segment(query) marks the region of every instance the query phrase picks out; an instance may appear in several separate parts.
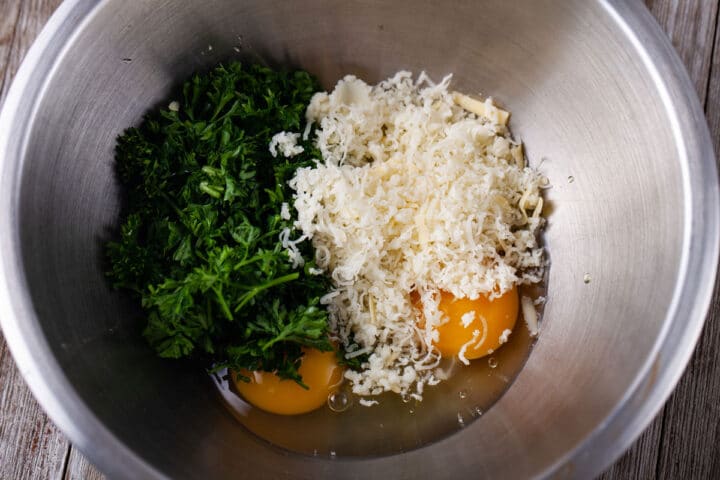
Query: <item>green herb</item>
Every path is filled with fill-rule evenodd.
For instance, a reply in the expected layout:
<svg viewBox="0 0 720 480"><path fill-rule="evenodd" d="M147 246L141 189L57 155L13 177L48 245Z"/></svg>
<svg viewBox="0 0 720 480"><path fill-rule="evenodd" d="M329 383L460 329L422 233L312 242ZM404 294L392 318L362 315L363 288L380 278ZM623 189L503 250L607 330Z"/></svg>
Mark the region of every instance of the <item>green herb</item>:
<svg viewBox="0 0 720 480"><path fill-rule="evenodd" d="M278 235L287 227L294 238L293 220L284 220L279 213L284 202L291 204L291 192L287 184L297 168L310 165L321 156L310 142L301 142L305 152L291 159L271 157L268 146L273 135L280 131L301 131L305 128L304 111L318 84L307 72L277 72L261 66L231 63L217 67L206 75L195 75L183 85L176 105L149 114L138 128L130 128L119 138L116 150L117 173L128 195L118 240L106 245L111 267L109 275L116 287L130 290L138 297L147 315L144 337L162 358L196 357L217 368L275 371L282 377L302 382L297 370L304 346L329 351L327 312L318 299L330 289L327 277L309 274L314 257L311 245L306 241L298 245L305 261L304 268L294 269Z"/></svg>

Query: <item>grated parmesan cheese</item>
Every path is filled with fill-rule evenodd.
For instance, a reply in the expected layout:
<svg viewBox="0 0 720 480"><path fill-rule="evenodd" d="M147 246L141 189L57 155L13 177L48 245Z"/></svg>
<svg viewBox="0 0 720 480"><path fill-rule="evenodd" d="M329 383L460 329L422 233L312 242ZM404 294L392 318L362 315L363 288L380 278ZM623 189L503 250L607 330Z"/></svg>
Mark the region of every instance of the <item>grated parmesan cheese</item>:
<svg viewBox="0 0 720 480"><path fill-rule="evenodd" d="M475 330L474 329L472 339L462 345L458 354L459 360L465 365L469 365L470 363L468 359L466 358L465 353L468 347L476 344L477 345L473 348L477 348L484 343L485 335L480 340L480 330ZM483 318L484 334L487 330L487 325Z"/></svg>
<svg viewBox="0 0 720 480"><path fill-rule="evenodd" d="M499 342L501 345L508 342L510 334L511 336L512 331L509 329L504 329L499 338Z"/></svg>
<svg viewBox="0 0 720 480"><path fill-rule="evenodd" d="M521 308L522 314L526 324L531 336L537 336L539 330L537 314L534 303L532 299L526 296L521 296Z"/></svg>
<svg viewBox="0 0 720 480"><path fill-rule="evenodd" d="M462 315L461 319L461 323L463 327L464 328L468 328L472 323L475 319L476 312L474 311L470 311Z"/></svg>
<svg viewBox="0 0 720 480"><path fill-rule="evenodd" d="M281 210L280 215L283 220L290 220L291 216L288 203L284 202L281 205Z"/></svg>
<svg viewBox="0 0 720 480"><path fill-rule="evenodd" d="M342 343L349 357L370 354L360 370L345 372L354 393L365 397L391 391L421 401L425 385L435 385L448 376L440 367L440 354L432 344L438 337L437 326L447 320L437 308L441 289L459 298L475 299L484 293L495 299L517 284L539 282L542 276L543 254L535 239L542 222L541 174L525 165L521 144L512 139L506 125L509 114L488 100L483 102L448 91L451 75L436 84L422 72L415 81L409 72L401 72L373 87L350 75L339 81L332 93L316 93L307 109L308 127L303 135L307 139L313 124L317 125L314 141L322 156L314 167L299 168L290 183L295 193L293 205L299 214L294 227L314 243L317 265L333 278L334 290L322 299L328 308L334 340ZM274 137L270 152L291 155L300 134L283 132ZM467 364L464 353L471 344L477 348L485 340L487 325L482 332L474 331L473 340L463 347L457 358ZM422 304L424 325L420 326L409 294L417 291ZM293 260L297 257L295 243L285 231L282 239Z"/></svg>
<svg viewBox="0 0 720 480"><path fill-rule="evenodd" d="M296 133L280 132L273 136L269 145L269 151L273 157L277 157L278 153L279 153L286 157L292 157L301 153L304 152L304 148L296 144L300 137L300 134Z"/></svg>

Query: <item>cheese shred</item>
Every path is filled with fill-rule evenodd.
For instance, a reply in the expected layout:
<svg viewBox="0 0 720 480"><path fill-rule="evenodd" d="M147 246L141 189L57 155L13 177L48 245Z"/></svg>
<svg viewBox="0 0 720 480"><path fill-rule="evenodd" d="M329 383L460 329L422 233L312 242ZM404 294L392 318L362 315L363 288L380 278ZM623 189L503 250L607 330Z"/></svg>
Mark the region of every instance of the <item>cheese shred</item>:
<svg viewBox="0 0 720 480"><path fill-rule="evenodd" d="M425 386L438 384L446 375L440 367L440 353L432 344L438 338L437 326L446 321L438 308L440 291L474 299L485 294L494 299L518 284L540 282L545 258L535 236L542 224L541 174L526 166L521 144L512 138L507 128L509 113L495 106L491 100L480 101L448 90L451 75L436 84L422 72L417 79L404 70L372 87L351 75L340 80L332 92L315 94L306 112L309 126L303 136L312 138L322 155L315 166L298 169L290 184L295 193L293 205L298 215L295 227L301 237L310 238L316 250L316 263L333 279L333 291L325 297L335 341L343 345L348 357L369 354L360 370L345 372L355 394L369 396L390 392L420 400ZM289 155L294 153L295 134L282 132L272 146L275 153ZM419 314L409 296L414 291L421 299L423 323L415 322ZM476 331L473 342L463 347L459 359L465 363L464 350L486 334ZM288 249L294 254L294 243L287 240Z"/></svg>

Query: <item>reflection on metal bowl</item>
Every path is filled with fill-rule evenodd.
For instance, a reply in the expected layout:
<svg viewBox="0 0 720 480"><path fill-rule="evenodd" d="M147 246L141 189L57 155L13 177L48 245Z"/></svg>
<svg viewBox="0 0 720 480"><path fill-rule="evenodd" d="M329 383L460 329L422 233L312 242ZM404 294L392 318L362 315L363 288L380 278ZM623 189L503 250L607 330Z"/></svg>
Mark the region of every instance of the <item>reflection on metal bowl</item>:
<svg viewBox="0 0 720 480"><path fill-rule="evenodd" d="M183 2L67 0L58 10L26 59L4 104L0 125L0 323L22 373L50 416L93 462L115 478L319 478L427 478L466 474L481 478L592 477L625 449L661 406L681 374L699 334L709 302L718 256L718 188L712 148L701 110L690 83L670 45L642 5L619 1L487 0L446 5L440 2L370 2L192 0ZM148 108L165 99L173 85L194 71L235 57L309 69L329 88L343 74L352 73L374 82L398 70L425 70L435 78L452 71L456 90L491 95L513 112L512 129L525 142L530 160L549 177L550 220L544 239L552 258L547 303L539 340L513 385L481 418L441 441L404 453L350 460L290 454L246 432L221 403L203 373L157 359L138 337L132 321L137 312L104 281L101 245L118 219L121 198L112 167L114 139L124 128L137 123Z"/></svg>

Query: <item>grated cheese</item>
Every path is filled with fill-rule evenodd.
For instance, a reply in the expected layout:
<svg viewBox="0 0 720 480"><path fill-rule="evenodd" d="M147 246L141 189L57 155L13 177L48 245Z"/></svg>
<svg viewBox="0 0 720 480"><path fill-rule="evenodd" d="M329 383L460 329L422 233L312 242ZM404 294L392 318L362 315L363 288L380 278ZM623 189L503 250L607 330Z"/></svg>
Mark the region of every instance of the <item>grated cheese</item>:
<svg viewBox="0 0 720 480"><path fill-rule="evenodd" d="M484 343L485 337L485 333L487 330L487 325L483 318L484 332L482 339L480 339L480 330L475 330L474 329L472 339L462 345L458 354L458 358L463 364L468 365L470 364L469 360L466 358L465 353L470 346L475 345L474 349L477 348Z"/></svg>
<svg viewBox="0 0 720 480"><path fill-rule="evenodd" d="M475 311L471 311L462 315L461 319L461 323L463 327L464 328L468 328L472 323L475 319L476 312Z"/></svg>
<svg viewBox="0 0 720 480"><path fill-rule="evenodd" d="M286 157L292 157L301 153L304 152L304 148L296 144L300 137L299 133L279 132L273 136L269 145L270 152L273 157L277 157L278 153L279 153Z"/></svg>
<svg viewBox="0 0 720 480"><path fill-rule="evenodd" d="M537 313L534 302L531 298L526 296L521 296L521 308L522 314L527 326L531 336L537 336L539 328L538 327L538 322Z"/></svg>
<svg viewBox="0 0 720 480"><path fill-rule="evenodd" d="M453 100L460 106L470 112L474 113L479 116L486 118L497 124L506 125L509 118L509 112L503 110L498 108L493 104L492 99L488 98L483 102L457 92L453 94Z"/></svg>
<svg viewBox="0 0 720 480"><path fill-rule="evenodd" d="M291 216L288 203L284 202L281 205L281 210L280 215L283 220L290 220Z"/></svg>
<svg viewBox="0 0 720 480"><path fill-rule="evenodd" d="M409 72L401 72L373 87L350 75L339 81L332 93L316 93L307 109L308 127L303 134L307 140L313 124L317 125L314 141L322 156L314 167L299 168L290 183L295 193L293 205L299 214L294 227L316 248L316 264L333 278L334 290L321 299L328 307L334 339L344 345L348 358L369 353L362 370L345 372L354 393L367 397L391 391L421 401L424 387L441 382L447 375L440 367L440 354L432 344L438 337L437 327L447 320L437 308L441 289L459 298L475 299L484 293L495 299L517 284L539 282L542 276L543 254L535 239L542 222L541 174L525 165L522 146L511 137L506 125L510 113L496 107L489 99L483 102L448 91L451 75L436 84L422 72L416 80ZM283 131L274 137L271 152L292 155L300 134ZM457 358L466 364L465 349L484 342L488 326L483 332L475 331L473 340L464 346ZM414 290L420 296L425 324L419 327L410 294ZM282 241L295 260L298 240L290 241L290 232L283 232Z"/></svg>
<svg viewBox="0 0 720 480"><path fill-rule="evenodd" d="M508 342L509 338L509 337L512 332L510 329L504 329L499 338L499 342L501 345Z"/></svg>

